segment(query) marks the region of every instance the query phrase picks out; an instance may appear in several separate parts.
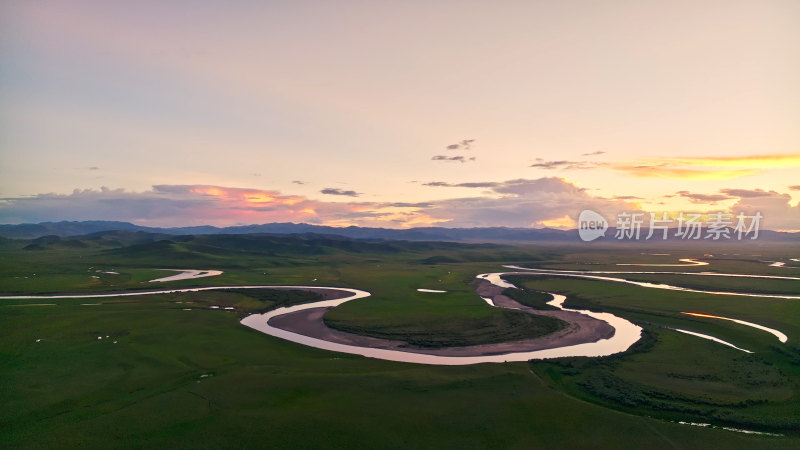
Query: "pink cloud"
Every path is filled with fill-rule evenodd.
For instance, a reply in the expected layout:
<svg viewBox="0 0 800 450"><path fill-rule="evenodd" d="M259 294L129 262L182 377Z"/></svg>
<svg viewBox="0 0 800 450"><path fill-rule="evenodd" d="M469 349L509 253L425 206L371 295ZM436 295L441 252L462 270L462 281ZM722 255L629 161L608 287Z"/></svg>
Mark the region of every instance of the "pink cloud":
<svg viewBox="0 0 800 450"><path fill-rule="evenodd" d="M117 220L152 226L229 225L281 222L307 223L337 226L366 226L390 228L401 228L417 226L478 227L540 227L577 216L582 209L592 209L610 218L622 211L637 211L639 206L624 199L610 199L592 196L587 190L560 178L548 177L537 179L520 179L497 182L461 183L480 190L480 195L419 203L338 202L319 200L272 190L204 185L158 185L145 192L133 192L120 189L76 190L69 194L40 194L32 197L0 199L0 223L23 223L66 220ZM732 192L731 199L739 198L729 211L752 213L758 209L765 217L765 229L800 229L800 207L790 205L788 195L770 191ZM430 184L436 188L441 184Z"/></svg>
<svg viewBox="0 0 800 450"><path fill-rule="evenodd" d="M2 200L0 204L0 222L11 223L65 220L119 220L154 226L214 225L219 226L276 222L299 222L340 226L358 225L395 228L436 225L461 226L512 226L517 227L540 226L546 221L577 214L582 208L590 207L600 210L620 209L624 206L623 202L594 198L576 186L559 178L544 178L536 180L515 180L493 183L476 183L475 186L491 186L491 191L500 197L473 197L423 203L334 202L286 194L279 191L206 185L157 185L145 192L133 192L120 189L76 190L69 194L40 194L33 197Z"/></svg>

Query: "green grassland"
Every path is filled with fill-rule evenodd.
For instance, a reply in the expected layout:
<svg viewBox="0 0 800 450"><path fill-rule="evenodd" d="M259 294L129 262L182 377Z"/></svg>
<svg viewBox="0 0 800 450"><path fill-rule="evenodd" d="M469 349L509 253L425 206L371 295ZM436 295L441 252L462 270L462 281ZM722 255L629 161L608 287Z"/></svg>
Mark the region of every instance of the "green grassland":
<svg viewBox="0 0 800 450"><path fill-rule="evenodd" d="M413 346L433 348L495 343L537 337L552 333L566 327L566 322L546 316L536 316L521 312L487 307L476 303L473 297L442 294L416 293L408 296L402 303L385 297L371 301L345 304L327 313L324 319L328 326L345 331L381 338L405 341ZM403 312L413 308L416 314L408 315Z"/></svg>
<svg viewBox="0 0 800 450"><path fill-rule="evenodd" d="M800 347L792 337L800 334L800 303L791 300L761 299L655 290L636 286L552 277L530 278L521 285L531 289L560 292L567 295L566 307L607 311L627 318L643 326L648 338L639 343L640 351L595 360L570 358L552 362L533 362L532 366L536 372L554 386L578 397L602 404L623 406L623 410L673 420L717 423L746 429L795 430L800 428L798 384L800 380ZM681 311L691 311L742 319L780 330L790 336L789 342L783 345L773 336L763 331L726 321L682 315ZM676 332L670 328L679 328L714 336L754 352L750 354Z"/></svg>
<svg viewBox="0 0 800 450"><path fill-rule="evenodd" d="M547 303L553 300L553 296L548 293L531 289L509 288L503 291L503 294L511 298L521 304L539 310L557 310L556 306L548 305ZM504 278L518 286L518 280L524 280L529 277L520 277L508 276Z"/></svg>
<svg viewBox="0 0 800 450"><path fill-rule="evenodd" d="M789 258L799 258L797 245L776 243L736 242L716 245L701 241L696 241L657 247L657 243L643 243L639 245L612 245L596 243L585 245L559 246L559 251L541 255L543 257L523 265L528 267L546 269L626 271L664 271L697 272L716 271L726 273L740 273L787 276L800 276L800 263L790 262ZM711 265L690 265L677 261L683 258L692 258L711 263ZM617 264L677 264L681 266L622 266ZM770 261L783 261L787 263L786 267L769 267Z"/></svg>
<svg viewBox="0 0 800 450"><path fill-rule="evenodd" d="M695 276L652 274L623 274L616 277L637 281L643 281L653 283L666 284L699 290L718 291L732 291L748 293L777 294L797 295L800 291L800 280L745 278L714 276Z"/></svg>
<svg viewBox="0 0 800 450"><path fill-rule="evenodd" d="M800 303L792 300L734 297L652 290L624 284L555 277L526 277L516 295L538 305L548 299L537 291L566 293L568 306L612 312L645 327L646 337L627 353L605 358L572 358L543 362L494 364L452 367L395 363L310 348L261 334L237 323L246 314L318 298L294 291L234 290L96 299L0 300L0 442L5 448L98 447L323 447L552 448L644 446L651 448L797 448L800 404ZM132 233L101 233L87 237L29 241L0 240L0 292L4 294L71 292L77 293L206 285L291 284L352 287L372 292L372 296L346 303L329 314L366 333L379 333L389 328L424 341L470 339L476 320L505 327L497 312L473 293L469 284L477 273L502 270L503 263L570 268L595 268L621 262L643 262L640 249L623 248L477 245L350 240L323 235L169 237ZM224 269L222 276L154 285L146 280L169 275L163 268ZM770 334L729 322L685 316L680 311L694 311L744 319L781 330L790 337L783 345ZM713 335L755 352L750 355L666 328L682 328ZM680 420L779 433L781 438L676 424ZM799 251L784 244L779 248L744 248L749 252L796 258ZM751 273L790 274L754 260L743 265ZM740 272L733 260L699 269ZM686 250L669 258L702 257L702 251ZM446 294L419 293L418 288L448 290ZM793 289L776 285L759 288Z"/></svg>

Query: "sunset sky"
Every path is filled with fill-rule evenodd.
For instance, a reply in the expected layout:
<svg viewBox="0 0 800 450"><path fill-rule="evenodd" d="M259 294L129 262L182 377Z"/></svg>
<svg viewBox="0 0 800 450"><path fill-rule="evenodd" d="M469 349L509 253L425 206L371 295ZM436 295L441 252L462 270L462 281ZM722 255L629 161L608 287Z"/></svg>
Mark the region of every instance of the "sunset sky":
<svg viewBox="0 0 800 450"><path fill-rule="evenodd" d="M435 226L572 227L579 211L589 208L611 216L621 211L763 212L765 228L800 231L800 1L381 1L29 1L0 0L0 224L68 220L121 220L149 226L224 225L282 222L392 227Z"/></svg>

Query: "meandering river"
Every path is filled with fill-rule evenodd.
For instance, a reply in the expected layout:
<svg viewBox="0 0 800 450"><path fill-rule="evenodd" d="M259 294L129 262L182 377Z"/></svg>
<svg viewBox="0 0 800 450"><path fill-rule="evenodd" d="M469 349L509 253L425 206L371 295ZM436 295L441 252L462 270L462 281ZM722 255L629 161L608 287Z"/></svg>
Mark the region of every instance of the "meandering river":
<svg viewBox="0 0 800 450"><path fill-rule="evenodd" d="M554 293L549 294L554 298L547 303L561 310L584 315L605 322L615 329L613 336L590 342L529 351L519 351L500 354L468 356L447 356L391 349L345 344L307 336L270 325L270 319L288 314L315 308L332 308L349 301L370 296L370 292L349 288L314 286L299 286L249 285L245 286L213 286L97 294L76 294L0 296L0 299L27 299L102 298L202 291L224 289L286 289L333 290L349 294L342 298L309 303L280 308L261 314L253 314L241 320L242 324L269 335L300 344L322 349L393 361L439 365L461 365L581 356L597 357L623 352L640 339L642 329L629 321L613 314L571 309L564 307L566 296ZM582 271L533 269L516 266L503 266L518 271L477 274L478 279L485 280L501 289L517 287L501 277L508 275L553 275L627 283L644 287L721 295L799 299L799 295L758 294L699 290L663 284L634 281L605 275L618 274L666 274L675 275L743 277L800 280L796 277L684 272L640 272ZM774 334L782 342L786 342L787 337L779 331L749 322L729 318L697 313L691 313L695 316L729 320L743 325L752 326ZM185 270L180 275L150 281L166 281L218 275L219 271L197 271ZM729 343L707 335L681 329L677 331L712 340L745 351ZM503 307L494 303L490 297L481 297L492 307ZM695 265L696 260L681 260ZM436 291L419 289L424 292Z"/></svg>

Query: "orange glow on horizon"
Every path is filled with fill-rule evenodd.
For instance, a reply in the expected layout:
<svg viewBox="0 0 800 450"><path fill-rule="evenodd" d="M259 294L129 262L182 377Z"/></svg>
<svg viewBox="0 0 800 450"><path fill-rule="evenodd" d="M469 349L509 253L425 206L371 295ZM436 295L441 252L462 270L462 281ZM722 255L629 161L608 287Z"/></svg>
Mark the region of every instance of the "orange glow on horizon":
<svg viewBox="0 0 800 450"><path fill-rule="evenodd" d="M219 197L226 195L226 191L213 187L199 187L191 189L191 192L201 194L214 196Z"/></svg>
<svg viewBox="0 0 800 450"><path fill-rule="evenodd" d="M245 194L244 197L247 202L254 203L269 203L274 202L275 198L270 196L263 193L253 193L249 194Z"/></svg>
<svg viewBox="0 0 800 450"><path fill-rule="evenodd" d="M656 178L671 178L693 180L722 180L757 174L760 171L750 169L728 170L704 170L669 167L662 165L620 165L613 167L614 169L627 172L637 177Z"/></svg>
<svg viewBox="0 0 800 450"><path fill-rule="evenodd" d="M452 219L438 219L433 217L426 214L418 213L420 214L415 214L410 218L405 219L407 220L400 225L401 228L412 228L418 226L431 226L440 223L452 222Z"/></svg>
<svg viewBox="0 0 800 450"><path fill-rule="evenodd" d="M739 157L712 157L690 158L670 158L666 160L666 164L677 165L700 166L725 167L744 167L752 169L781 168L800 166L800 154L774 154L770 155L755 155Z"/></svg>
<svg viewBox="0 0 800 450"><path fill-rule="evenodd" d="M538 224L548 228L569 229L575 228L577 226L577 222L572 218L568 215L558 218L539 221Z"/></svg>
<svg viewBox="0 0 800 450"><path fill-rule="evenodd" d="M682 314L698 317L712 318L721 319L727 319L722 317L708 314L700 313L682 312Z"/></svg>
<svg viewBox="0 0 800 450"><path fill-rule="evenodd" d="M773 154L769 155L755 155L735 157L685 157L643 160L640 164L618 164L611 167L615 169L626 172L639 177L662 178L671 178L693 180L722 180L757 174L767 169L780 169L800 166L800 154Z"/></svg>
<svg viewBox="0 0 800 450"><path fill-rule="evenodd" d="M306 200L305 198L299 197L287 197L289 198L284 198L280 199L280 203L285 204L283 205L291 206L302 202Z"/></svg>

